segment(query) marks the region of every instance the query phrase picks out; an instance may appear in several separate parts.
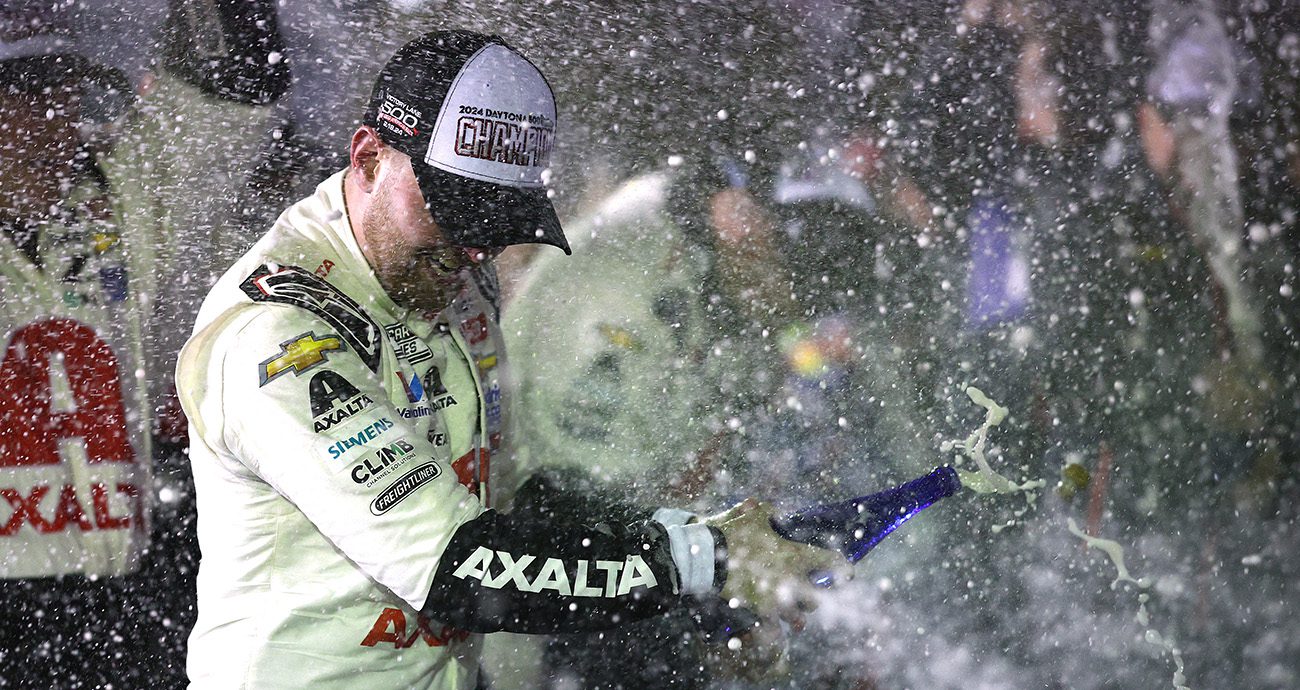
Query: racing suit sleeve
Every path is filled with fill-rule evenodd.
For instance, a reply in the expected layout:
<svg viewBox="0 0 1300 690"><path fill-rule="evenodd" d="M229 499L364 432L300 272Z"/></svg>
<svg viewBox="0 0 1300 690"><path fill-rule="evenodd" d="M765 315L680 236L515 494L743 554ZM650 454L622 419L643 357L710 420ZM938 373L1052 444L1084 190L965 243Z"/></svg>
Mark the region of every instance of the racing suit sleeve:
<svg viewBox="0 0 1300 690"><path fill-rule="evenodd" d="M657 519L657 512L628 500L609 483L597 481L576 468L563 466L542 468L528 476L516 493L514 501L515 511L529 512L568 522L579 522L595 515L626 524L647 520Z"/></svg>
<svg viewBox="0 0 1300 690"><path fill-rule="evenodd" d="M660 524L647 509L618 501L591 490L597 485L574 472L548 471L533 475L519 490L512 513L505 515L489 511L461 527L446 549L423 610L424 615L475 632L561 633L607 629L622 623L658 614L682 604L685 597L712 594L720 589L725 579L725 565L718 555L726 552L722 536L715 528L696 525ZM660 572L674 574L677 580L664 582Z"/></svg>
<svg viewBox="0 0 1300 690"><path fill-rule="evenodd" d="M488 510L460 484L441 450L391 405L383 383L349 339L306 310L282 305L250 305L222 334L210 361L195 366L206 374L206 388L196 402L200 419L224 418L221 428L202 430L205 442L225 447L241 472L250 472L293 505L334 547L370 578L433 619L468 631L569 632L603 629L675 607L688 595L708 595L720 589L724 574L715 560L721 535L705 525L662 525L631 509L596 508L599 499L574 503L526 497L520 509L507 516ZM544 491L544 482L534 482L531 497ZM203 411L214 404L223 410L219 416ZM610 509L610 516L588 511Z"/></svg>
<svg viewBox="0 0 1300 690"><path fill-rule="evenodd" d="M667 507L649 508L638 504L628 498L610 482L601 482L573 467L557 466L544 468L531 475L517 493L517 500L524 509L559 515L562 519L578 520L587 515L601 515L618 518L628 522L650 519L670 529L697 521L700 516L688 510Z"/></svg>

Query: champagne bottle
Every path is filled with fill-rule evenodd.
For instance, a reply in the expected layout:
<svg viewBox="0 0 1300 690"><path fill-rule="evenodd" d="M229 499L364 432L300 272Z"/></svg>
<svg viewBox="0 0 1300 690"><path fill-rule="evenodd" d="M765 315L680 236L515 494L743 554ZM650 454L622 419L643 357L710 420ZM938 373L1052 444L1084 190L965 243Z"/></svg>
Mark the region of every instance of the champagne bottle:
<svg viewBox="0 0 1300 690"><path fill-rule="evenodd" d="M882 540L905 522L935 502L956 492L962 485L954 468L943 466L924 476L887 490L841 502L812 505L786 515L771 518L773 529L786 539L838 551L851 563L856 563Z"/></svg>

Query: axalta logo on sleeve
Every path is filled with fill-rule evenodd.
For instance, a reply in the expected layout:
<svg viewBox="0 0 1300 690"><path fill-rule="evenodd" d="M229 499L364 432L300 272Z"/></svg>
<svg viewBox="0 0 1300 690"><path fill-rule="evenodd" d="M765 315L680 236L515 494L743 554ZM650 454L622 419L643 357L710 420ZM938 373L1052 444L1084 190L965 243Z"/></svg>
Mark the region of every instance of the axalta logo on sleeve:
<svg viewBox="0 0 1300 690"><path fill-rule="evenodd" d="M315 432L320 433L329 429L372 405L374 400L362 393L342 376L330 370L323 370L313 376L309 385L309 396Z"/></svg>
<svg viewBox="0 0 1300 690"><path fill-rule="evenodd" d="M520 591L534 593L549 589L566 596L614 598L628 594L636 587L653 588L658 584L655 575L640 555L628 555L624 561L594 560L579 560L576 564L576 573L571 583L564 562L557 558L547 558L530 580L526 570L538 559L531 555L522 555L517 559L510 553L479 546L472 555L453 572L453 576L461 579L472 578L479 579L483 586L498 589L511 585ZM597 574L596 587L588 581L594 570L605 571L603 584ZM500 562L503 571L496 575L489 573L494 560Z"/></svg>

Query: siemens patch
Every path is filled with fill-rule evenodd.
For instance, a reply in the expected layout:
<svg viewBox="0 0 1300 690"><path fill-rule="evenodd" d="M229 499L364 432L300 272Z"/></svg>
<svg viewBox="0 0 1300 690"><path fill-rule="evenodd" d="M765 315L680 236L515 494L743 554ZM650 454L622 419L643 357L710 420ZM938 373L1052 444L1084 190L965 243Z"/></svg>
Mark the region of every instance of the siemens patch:
<svg viewBox="0 0 1300 690"><path fill-rule="evenodd" d="M376 439L381 436L393 427L394 423L389 418L381 418L352 435L337 441L329 447L329 453L332 459L338 459L354 448L362 447L367 443Z"/></svg>

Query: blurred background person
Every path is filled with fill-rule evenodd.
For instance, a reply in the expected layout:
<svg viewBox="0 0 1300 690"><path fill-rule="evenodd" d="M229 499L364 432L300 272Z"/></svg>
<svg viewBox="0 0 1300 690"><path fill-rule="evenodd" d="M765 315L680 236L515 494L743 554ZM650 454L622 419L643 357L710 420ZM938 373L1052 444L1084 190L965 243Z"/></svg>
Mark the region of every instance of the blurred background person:
<svg viewBox="0 0 1300 690"><path fill-rule="evenodd" d="M561 467L651 505L684 498L703 511L752 492L792 509L813 501L842 497L928 467L906 442L910 383L900 362L903 352L883 331L887 320L905 343L904 325L887 306L907 300L874 279L903 270L900 258L878 245L885 237L866 188L837 167L795 156L778 170L724 156L692 160L625 183L588 217L571 227L577 265L543 258L530 268L504 314L503 329L516 356L513 370L521 401L515 413L524 465ZM793 632L762 643L800 648L799 664L764 664L763 655L732 654L721 639L708 640L707 615L646 623L628 631L557 639L547 648L545 667L555 687L754 687L775 682L797 687L870 687L869 666L824 656L835 630ZM710 668L715 676L683 669Z"/></svg>
<svg viewBox="0 0 1300 690"><path fill-rule="evenodd" d="M743 492L734 457L740 419L759 398L773 353L748 338L737 338L732 326L748 308L766 312L769 304L786 299L778 278L773 285L746 284L750 274L779 276L775 255L770 220L744 186L732 186L718 167L691 162L669 172L636 178L619 189L589 218L569 227L578 264L566 266L545 256L529 270L504 314L503 325L519 395L514 420L522 440L518 462L528 468L552 467L625 494L628 499L645 505L682 504L703 510ZM685 613L600 634L555 638L547 649L544 667L553 687L712 687L701 667L709 648L694 617ZM752 365L743 373L734 367L742 360ZM711 641L725 651L726 638Z"/></svg>
<svg viewBox="0 0 1300 690"><path fill-rule="evenodd" d="M16 116L6 198L29 215L15 218L12 239L30 261L12 263L14 296L5 298L7 308L49 313L42 322L5 324L14 357L6 369L14 401L5 415L6 432L15 465L49 465L44 472L72 472L70 479L14 487L13 544L29 531L50 535L48 576L9 590L17 597L6 633L3 680L21 687L182 685L185 639L193 618L193 578L198 556L193 540L193 508L184 453L184 420L175 404L171 371L182 333L174 324L191 319L205 284L201 269L217 247L241 250L233 199L254 161L268 106L289 86L272 2L156 2L154 7L72 3L24 2L5 5L7 86ZM39 324L65 324L54 299L38 278L63 286L57 301L106 344L81 343L76 346L102 360L102 371L77 363L67 354L38 355L28 331L45 327L45 348L67 349L90 335L61 334ZM35 460L22 446L53 442L63 461ZM20 414L49 419L32 441ZM100 475L131 462L140 470L115 482ZM41 567L15 551L4 558L20 571ZM104 377L120 368L120 385L89 381L88 376ZM33 129L29 117L46 118L53 124ZM70 537L72 531L84 532L88 548ZM24 482L34 482L35 468L25 468ZM125 424L123 432L99 427ZM39 392L53 386L53 399Z"/></svg>
<svg viewBox="0 0 1300 690"><path fill-rule="evenodd" d="M0 252L0 306L4 351L0 372L0 484L8 514L0 539L0 572L6 613L0 635L0 682L11 687L99 687L117 683L148 684L169 676L167 659L152 642L172 635L162 621L149 618L148 603L156 591L147 577L154 493L150 477L152 412L143 375L145 313L130 262L142 239L114 218L112 191L100 162L110 141L104 135L130 105L133 92L124 74L78 53L75 17L60 8L40 3L7 3L0 12L0 122L5 134L0 150L4 179L0 189Z"/></svg>

